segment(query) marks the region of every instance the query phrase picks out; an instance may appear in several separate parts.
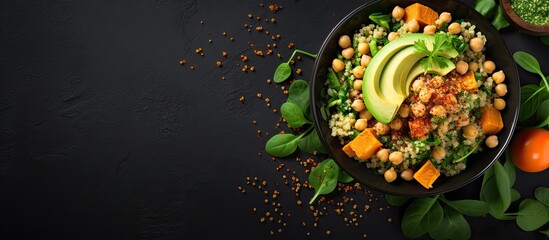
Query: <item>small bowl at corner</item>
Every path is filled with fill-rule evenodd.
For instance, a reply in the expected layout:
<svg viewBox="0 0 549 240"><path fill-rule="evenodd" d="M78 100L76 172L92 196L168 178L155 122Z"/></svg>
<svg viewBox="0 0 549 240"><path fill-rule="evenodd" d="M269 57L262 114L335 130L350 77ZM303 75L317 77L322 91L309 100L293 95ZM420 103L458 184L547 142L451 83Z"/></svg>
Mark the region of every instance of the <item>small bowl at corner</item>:
<svg viewBox="0 0 549 240"><path fill-rule="evenodd" d="M413 197L430 196L455 190L468 184L483 175L488 168L503 155L504 150L510 141L517 122L520 99L520 85L517 67L507 46L494 26L470 6L458 0L437 1L427 0L377 0L362 5L343 18L331 31L321 46L313 67L313 75L310 81L311 85L310 96L314 122L318 134L329 155L336 161L338 165L356 180L372 189L388 194ZM328 70L332 61L337 55L339 51L338 40L341 35L352 34L363 24L371 22L367 17L375 12L390 13L397 4L403 8L417 2L427 6L438 12L448 11L452 13L454 19L464 19L476 25L488 39L485 54L488 58L496 61L497 68L505 71L508 90L506 97L507 107L501 111L505 127L497 134L499 142L499 146L469 156L466 169L456 176L450 177L441 176L436 181L431 189L426 189L415 181L408 182L401 179L391 183L386 182L383 176L379 174L374 170L367 168L365 164L349 157L344 152L338 138L331 136L328 120L322 117L321 108L325 100L326 82Z"/></svg>
<svg viewBox="0 0 549 240"><path fill-rule="evenodd" d="M549 36L549 24L539 25L530 23L522 19L513 9L511 5L511 0L500 0L500 6L503 14L512 26L516 28L523 33L535 36Z"/></svg>

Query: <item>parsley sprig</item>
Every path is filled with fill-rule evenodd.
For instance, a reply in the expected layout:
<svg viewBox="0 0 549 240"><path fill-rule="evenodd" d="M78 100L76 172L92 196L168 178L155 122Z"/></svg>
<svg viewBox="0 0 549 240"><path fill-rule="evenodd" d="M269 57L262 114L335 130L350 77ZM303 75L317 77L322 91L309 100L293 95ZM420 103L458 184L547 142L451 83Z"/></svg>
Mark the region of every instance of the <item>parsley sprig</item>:
<svg viewBox="0 0 549 240"><path fill-rule="evenodd" d="M414 42L414 47L417 52L427 55L428 56L420 60L420 63L424 70L424 73L427 73L428 69L435 63L442 68L447 67L447 63L444 61L444 57L443 57L438 54L448 48L453 48L452 43L450 37L444 34L436 34L434 40L433 46L431 51L429 50L425 41L423 40L418 40Z"/></svg>

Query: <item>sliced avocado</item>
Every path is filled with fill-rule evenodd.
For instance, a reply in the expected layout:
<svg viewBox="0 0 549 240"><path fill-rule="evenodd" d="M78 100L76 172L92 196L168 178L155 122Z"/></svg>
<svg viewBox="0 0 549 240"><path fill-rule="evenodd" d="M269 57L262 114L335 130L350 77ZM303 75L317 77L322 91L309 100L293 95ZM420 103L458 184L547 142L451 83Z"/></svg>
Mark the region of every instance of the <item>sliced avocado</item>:
<svg viewBox="0 0 549 240"><path fill-rule="evenodd" d="M381 92L383 96L387 101L398 104L399 107L407 96L401 91L402 87L406 82L408 74L416 62L427 55L416 51L417 50L412 46L408 46L396 53L387 63L382 73L380 81L381 81L380 86Z"/></svg>
<svg viewBox="0 0 549 240"><path fill-rule="evenodd" d="M410 93L410 86L413 81L420 75L424 73L423 65L422 67L419 61L412 68L409 72L407 79L404 85L402 85L401 91L403 91L406 95L407 97ZM433 62L433 63L431 67L427 69L427 73L433 73L438 75L443 76L447 74L451 71L455 69L455 65L451 60L444 58L443 61L445 62L447 66L443 68L442 68L437 64L439 63Z"/></svg>
<svg viewBox="0 0 549 240"><path fill-rule="evenodd" d="M390 42L380 50L371 60L365 72L363 79L363 95L365 104L368 110L379 122L388 123L393 119L397 112L400 104L388 100L384 97L380 87L380 79L386 64L397 52L406 47L413 45L416 40L423 40L432 44L434 40L434 36L425 34L407 34Z"/></svg>

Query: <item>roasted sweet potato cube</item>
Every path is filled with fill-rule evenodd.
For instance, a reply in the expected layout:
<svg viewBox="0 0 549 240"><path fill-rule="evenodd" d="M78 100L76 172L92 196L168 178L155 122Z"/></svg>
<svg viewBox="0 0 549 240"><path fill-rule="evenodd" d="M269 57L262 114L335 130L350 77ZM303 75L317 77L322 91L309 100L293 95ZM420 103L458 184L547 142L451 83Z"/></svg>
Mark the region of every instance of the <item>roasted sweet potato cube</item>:
<svg viewBox="0 0 549 240"><path fill-rule="evenodd" d="M490 135L497 134L502 128L503 130L504 125L500 111L496 109L492 106L493 107L485 107L482 112L480 122L482 130L485 135Z"/></svg>
<svg viewBox="0 0 549 240"><path fill-rule="evenodd" d="M348 156L352 158L352 157L356 156L355 152L353 151L351 147L350 142L345 145L344 146L342 149Z"/></svg>
<svg viewBox="0 0 549 240"><path fill-rule="evenodd" d="M434 183L436 179L440 176L440 172L438 170L432 163L429 159L424 164L419 170L414 173L413 178L417 181L424 187L427 189L433 188L432 184Z"/></svg>
<svg viewBox="0 0 549 240"><path fill-rule="evenodd" d="M460 82L463 89L468 90L473 90L478 88L477 82L473 71L469 70L468 72L463 75L460 75L458 78L459 82Z"/></svg>
<svg viewBox="0 0 549 240"><path fill-rule="evenodd" d="M416 19L421 27L423 27L427 25L435 25L435 22L438 18L438 13L432 9L426 6L419 3L415 3L405 8L404 22L408 22L412 20L412 19Z"/></svg>
<svg viewBox="0 0 549 240"><path fill-rule="evenodd" d="M363 160L366 160L372 157L382 146L381 142L377 138L373 129L371 128L367 128L359 134L356 138L352 140L349 144L356 157Z"/></svg>
<svg viewBox="0 0 549 240"><path fill-rule="evenodd" d="M431 126L430 122L424 119L418 119L420 118L409 121L408 123L410 131L410 134L412 138L418 138L422 137L426 135L430 132L431 128Z"/></svg>

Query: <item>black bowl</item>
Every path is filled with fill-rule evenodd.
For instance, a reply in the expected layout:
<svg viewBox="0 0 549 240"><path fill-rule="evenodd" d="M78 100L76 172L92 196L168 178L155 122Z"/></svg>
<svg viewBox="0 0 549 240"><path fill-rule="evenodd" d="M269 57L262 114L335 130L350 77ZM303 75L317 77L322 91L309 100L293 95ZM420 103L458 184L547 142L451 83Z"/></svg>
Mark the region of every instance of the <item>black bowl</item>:
<svg viewBox="0 0 549 240"><path fill-rule="evenodd" d="M410 0L378 0L366 4L356 9L340 21L333 29L324 42L315 61L311 83L311 105L314 116L315 125L322 142L330 154L339 165L343 169L359 182L375 190L394 195L413 196L428 196L443 193L460 188L478 178L502 155L512 136L517 122L520 98L520 84L516 65L508 48L496 29L481 15L471 7L462 2L455 0L444 1ZM351 35L365 23L369 23L368 15L377 12L390 13L396 5L404 7L417 2L430 7L439 13L444 11L451 12L453 20L464 19L476 25L476 29L481 31L487 39L485 55L496 62L496 68L504 71L506 75L506 83L508 87L508 93L504 98L507 103L506 108L501 111L504 123L504 129L497 134L499 142L497 148L489 149L484 146L484 151L470 156L467 163L467 168L458 175L451 177L442 176L438 178L431 189L426 189L415 181L406 182L400 179L392 183L387 183L383 176L368 168L363 164L349 157L343 152L342 147L337 138L332 137L328 122L322 119L320 112L320 108L323 101L322 91L326 91L324 84L327 78L328 68L339 50L338 41L339 36L345 34Z"/></svg>

